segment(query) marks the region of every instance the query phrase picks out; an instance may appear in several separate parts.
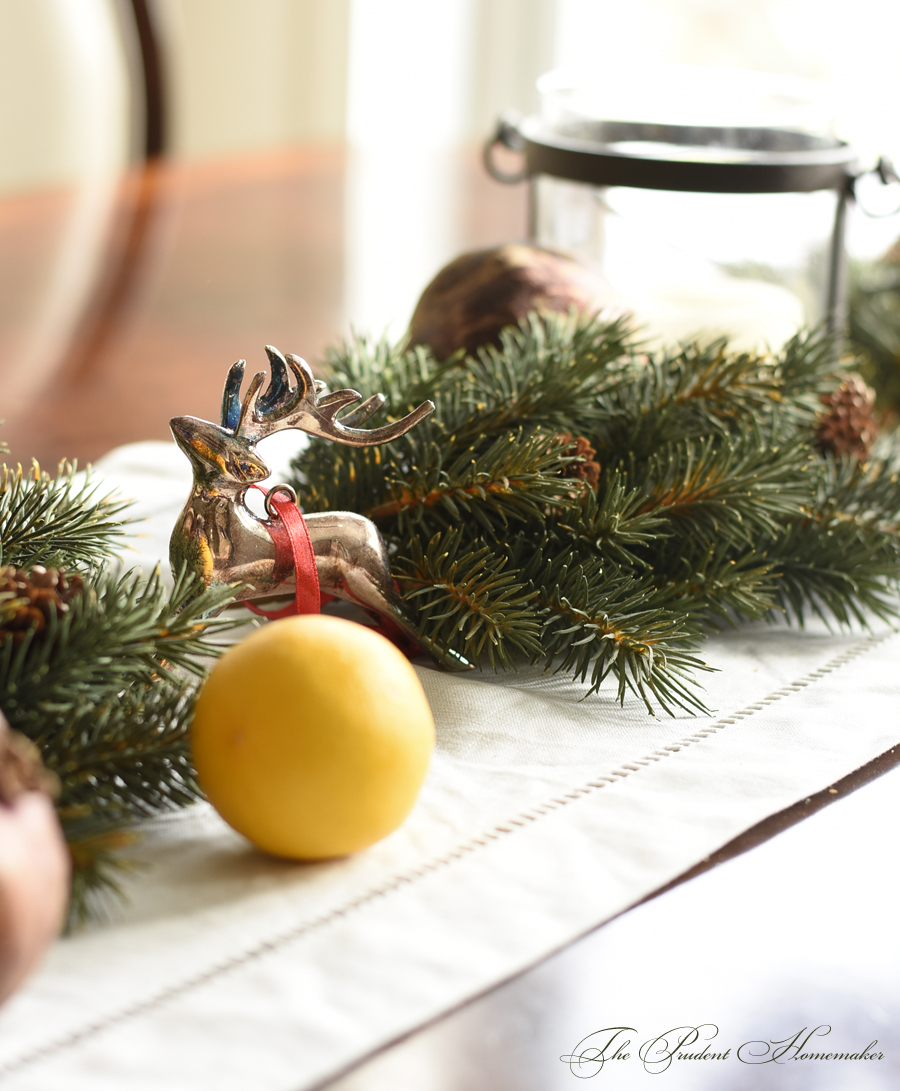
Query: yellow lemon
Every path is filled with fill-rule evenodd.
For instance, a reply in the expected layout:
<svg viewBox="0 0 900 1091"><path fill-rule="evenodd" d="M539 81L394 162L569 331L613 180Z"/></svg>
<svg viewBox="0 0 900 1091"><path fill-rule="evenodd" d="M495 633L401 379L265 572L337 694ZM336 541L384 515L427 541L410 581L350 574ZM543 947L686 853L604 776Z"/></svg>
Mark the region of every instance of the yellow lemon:
<svg viewBox="0 0 900 1091"><path fill-rule="evenodd" d="M290 858L315 859L346 854L368 846L397 828L411 810L425 777L434 742L434 724L426 696L412 666L395 646L376 632L353 622L325 615L306 615L271 622L228 651L214 667L198 698L193 727L193 753L200 784L223 819L265 851Z"/></svg>

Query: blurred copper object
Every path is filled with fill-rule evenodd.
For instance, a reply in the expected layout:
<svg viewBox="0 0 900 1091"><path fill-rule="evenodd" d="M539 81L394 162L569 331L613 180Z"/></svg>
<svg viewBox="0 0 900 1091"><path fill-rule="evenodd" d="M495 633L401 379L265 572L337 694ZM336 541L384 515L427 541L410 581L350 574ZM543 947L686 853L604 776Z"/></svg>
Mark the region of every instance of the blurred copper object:
<svg viewBox="0 0 900 1091"><path fill-rule="evenodd" d="M5 718L0 712L0 1002L9 996L35 968L46 950L59 933L65 916L69 891L69 855L50 795L58 791L57 777L45 770L37 746L17 732L11 731Z"/></svg>
<svg viewBox="0 0 900 1091"><path fill-rule="evenodd" d="M38 747L29 739L17 731L12 731L1 711L0 714L0 804L12 805L23 793L36 791L52 797L58 796L60 788L58 777L45 768Z"/></svg>
<svg viewBox="0 0 900 1091"><path fill-rule="evenodd" d="M559 252L532 245L508 244L496 248L463 254L442 269L424 290L415 309L410 325L411 345L428 345L439 359L445 359L460 348L471 354L482 344L499 344L499 333L506 326L515 325L531 311L567 312L571 309L595 312L612 301L611 289L602 276L591 268Z"/></svg>
<svg viewBox="0 0 900 1091"><path fill-rule="evenodd" d="M380 393L362 401L359 392L344 389L329 394L303 359L267 346L272 375L264 393L265 372L255 374L242 400L240 392L246 362L233 364L225 386L221 425L186 416L169 421L176 442L191 461L195 485L170 537L170 557L174 571L186 564L206 585L241 585L236 594L239 600L253 600L294 593L295 583L290 549L283 548L284 526L270 515L260 519L245 503L249 488L269 477L270 470L254 449L260 440L279 430L294 429L356 447L383 444L402 435L434 411L434 404L427 400L399 421L369 431L358 427L385 403ZM419 637L392 580L385 543L373 522L353 512L325 512L305 515L322 593L356 604L378 616L386 625L419 648ZM337 414L356 402L362 403L338 420Z"/></svg>

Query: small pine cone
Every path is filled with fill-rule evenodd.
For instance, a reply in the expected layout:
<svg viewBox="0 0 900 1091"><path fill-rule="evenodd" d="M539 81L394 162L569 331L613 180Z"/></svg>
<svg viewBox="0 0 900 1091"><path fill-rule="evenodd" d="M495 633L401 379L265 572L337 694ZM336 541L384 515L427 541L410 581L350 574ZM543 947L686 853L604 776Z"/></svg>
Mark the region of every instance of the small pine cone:
<svg viewBox="0 0 900 1091"><path fill-rule="evenodd" d="M0 641L10 635L16 643L21 643L28 631L40 632L45 629L54 611L58 615L67 612L73 598L83 593L84 587L82 578L77 575L68 575L64 569L48 569L41 566L35 566L29 570L7 566L0 569Z"/></svg>
<svg viewBox="0 0 900 1091"><path fill-rule="evenodd" d="M568 464L563 471L562 476L581 479L592 489L596 489L599 482L600 465L594 458L596 451L585 437L573 437L571 433L566 432L558 435L559 441L572 449L571 454L584 461L574 461Z"/></svg>
<svg viewBox="0 0 900 1091"><path fill-rule="evenodd" d="M821 398L826 410L820 422L816 437L817 444L823 453L830 453L838 456L850 454L862 459L867 458L878 429L873 419L875 393L856 373L844 377L837 389Z"/></svg>

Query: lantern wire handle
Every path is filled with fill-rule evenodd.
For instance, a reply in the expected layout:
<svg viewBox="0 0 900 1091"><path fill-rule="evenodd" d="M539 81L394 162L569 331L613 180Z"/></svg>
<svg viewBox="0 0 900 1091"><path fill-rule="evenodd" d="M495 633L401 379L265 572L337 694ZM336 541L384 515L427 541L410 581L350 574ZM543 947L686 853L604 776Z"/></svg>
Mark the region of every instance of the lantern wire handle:
<svg viewBox="0 0 900 1091"><path fill-rule="evenodd" d="M524 163L518 172L504 172L496 163L494 155L496 147L501 146L518 153L525 153L525 142L519 129L520 116L513 112L506 112L498 121L495 130L485 144L483 151L483 162L488 174L496 181L507 184L515 184L525 180L528 176L527 164Z"/></svg>
<svg viewBox="0 0 900 1091"><path fill-rule="evenodd" d="M900 210L900 204L885 212L877 212L866 207L855 191L855 186L859 179L869 174L876 174L883 185L900 184L900 176L890 159L886 156L881 156L876 166L870 171L864 172L853 179L854 191L853 195L857 205L868 217L876 219L886 218L897 214Z"/></svg>

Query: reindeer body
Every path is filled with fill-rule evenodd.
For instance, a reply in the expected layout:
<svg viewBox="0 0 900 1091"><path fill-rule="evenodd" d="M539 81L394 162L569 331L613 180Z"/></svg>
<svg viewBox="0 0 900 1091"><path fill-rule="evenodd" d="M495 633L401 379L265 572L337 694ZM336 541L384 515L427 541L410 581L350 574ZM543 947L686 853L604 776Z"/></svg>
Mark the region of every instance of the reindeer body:
<svg viewBox="0 0 900 1091"><path fill-rule="evenodd" d="M170 540L170 559L174 568L186 560L190 568L199 573L205 585L243 583L238 600L294 594L294 572L281 566L275 541L280 529L273 521L256 516L246 504L246 487L240 490L224 489L212 492L197 486L183 509ZM417 639L401 600L394 590L385 542L373 522L358 514L347 512L322 512L305 516L315 557L321 592L375 612L401 629L408 639Z"/></svg>
<svg viewBox="0 0 900 1091"><path fill-rule="evenodd" d="M169 424L177 443L191 461L195 484L174 528L170 543L170 558L174 570L184 564L199 576L205 586L239 583L238 600L253 600L294 593L295 584L289 546L278 538L286 533L278 521L257 516L246 504L248 489L269 476L269 469L254 449L257 441L278 428L292 427L354 445L384 442L404 432L434 408L429 402L399 422L366 432L335 420L336 411L361 398L355 391L339 391L319 399L325 384L316 383L306 363L295 356L287 358L298 384L291 388L284 356L267 346L273 376L266 394L259 395L265 374L256 374L242 403L239 396L244 362L234 364L226 385L221 426L192 417L174 417ZM356 604L378 616L390 631L398 631L419 647L417 632L392 581L386 546L373 522L352 512L324 512L305 515L322 593ZM384 402L378 394L361 405L350 417L361 423Z"/></svg>

